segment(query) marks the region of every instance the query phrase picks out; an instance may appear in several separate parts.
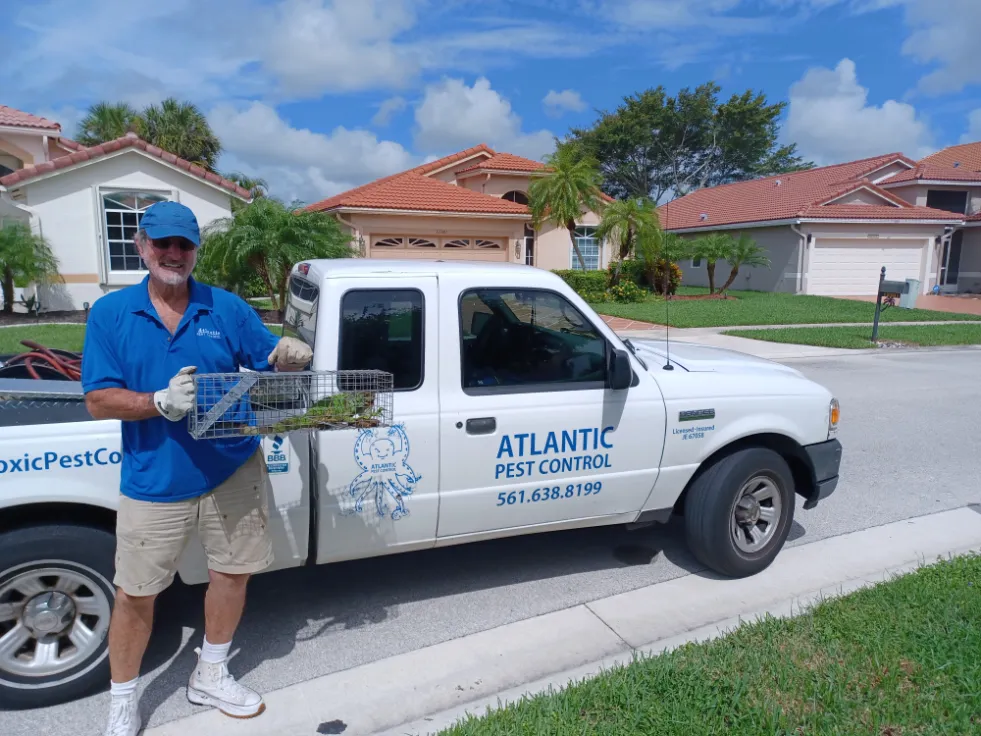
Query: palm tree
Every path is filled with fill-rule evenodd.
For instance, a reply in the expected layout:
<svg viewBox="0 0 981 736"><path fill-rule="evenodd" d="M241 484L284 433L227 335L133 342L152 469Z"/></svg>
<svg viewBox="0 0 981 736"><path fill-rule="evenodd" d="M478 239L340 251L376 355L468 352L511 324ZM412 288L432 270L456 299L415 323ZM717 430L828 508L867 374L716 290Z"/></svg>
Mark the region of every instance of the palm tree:
<svg viewBox="0 0 981 736"><path fill-rule="evenodd" d="M271 302L282 320L289 276L294 265L299 261L316 258L344 258L353 256L350 239L333 216L325 213L305 210L297 202L288 206L274 198L265 196L258 198L229 217L214 221L204 228L200 257L205 272L214 275L232 285L245 283L257 273Z"/></svg>
<svg viewBox="0 0 981 736"><path fill-rule="evenodd" d="M59 265L48 244L42 236L33 233L29 225L16 221L0 225L0 283L2 281L3 313L11 314L13 310L15 281L44 283L57 274Z"/></svg>
<svg viewBox="0 0 981 736"><path fill-rule="evenodd" d="M79 142L87 146L92 146L124 136L127 132L134 132L147 142L165 150L213 172L222 149L220 141L211 128L204 114L192 103L179 101L169 97L158 105L149 105L139 112L125 103L100 102L90 107L80 126Z"/></svg>
<svg viewBox="0 0 981 736"><path fill-rule="evenodd" d="M597 238L603 241L608 239L619 246L617 263L610 285L615 285L619 282L623 261L634 253L639 233L642 240L648 232L659 230L659 220L654 202L646 197L614 201L605 205L602 220L596 232Z"/></svg>
<svg viewBox="0 0 981 736"><path fill-rule="evenodd" d="M267 181L259 177L254 177L238 172L229 172L222 174L222 176L249 191L251 199L254 200L260 197L267 196L268 192L268 186ZM232 213L248 205L246 205L235 198L231 198L231 207Z"/></svg>
<svg viewBox="0 0 981 736"><path fill-rule="evenodd" d="M550 223L557 227L565 227L569 232L573 247L582 269L586 271L586 264L576 241L576 222L585 211L601 212L603 203L600 187L602 179L598 164L594 158L583 154L579 147L570 143L559 143L555 152L545 158L546 167L545 174L537 175L529 187L529 206L536 231L544 223Z"/></svg>
<svg viewBox="0 0 981 736"><path fill-rule="evenodd" d="M770 268L771 263L766 254L766 250L758 245L748 234L742 233L732 246L731 254L727 259L731 266L730 276L720 289L720 293L725 293L734 281L740 268L744 266Z"/></svg>
<svg viewBox="0 0 981 736"><path fill-rule="evenodd" d="M179 101L172 97L164 100L160 105L150 105L141 113L138 132L143 139L167 151L214 172L217 160L221 152L221 143L212 130L204 114L192 103Z"/></svg>
<svg viewBox="0 0 981 736"><path fill-rule="evenodd" d="M78 142L86 146L92 146L124 136L129 132L138 132L140 114L137 110L125 103L113 103L102 101L90 107L87 113L79 125L79 131L76 137Z"/></svg>
<svg viewBox="0 0 981 736"><path fill-rule="evenodd" d="M691 254L694 259L705 259L710 291L710 295L715 293L715 275L716 261L721 260L730 261L735 244L734 238L729 233L711 233L695 239L691 244Z"/></svg>

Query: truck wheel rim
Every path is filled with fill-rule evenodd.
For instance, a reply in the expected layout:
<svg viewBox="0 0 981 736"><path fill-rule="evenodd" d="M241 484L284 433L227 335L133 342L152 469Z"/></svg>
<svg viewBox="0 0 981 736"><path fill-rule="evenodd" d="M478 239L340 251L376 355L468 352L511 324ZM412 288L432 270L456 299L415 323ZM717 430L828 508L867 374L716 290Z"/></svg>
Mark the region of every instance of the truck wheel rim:
<svg viewBox="0 0 981 736"><path fill-rule="evenodd" d="M97 577L59 567L45 567L24 571L0 585L0 673L34 678L41 678L59 674L83 664L98 652L108 628L111 611L110 601L102 586L96 582Z"/></svg>
<svg viewBox="0 0 981 736"><path fill-rule="evenodd" d="M781 495L773 480L765 476L756 476L742 486L733 507L730 524L731 536L738 549L746 553L756 553L763 549L774 537L781 517L782 505Z"/></svg>

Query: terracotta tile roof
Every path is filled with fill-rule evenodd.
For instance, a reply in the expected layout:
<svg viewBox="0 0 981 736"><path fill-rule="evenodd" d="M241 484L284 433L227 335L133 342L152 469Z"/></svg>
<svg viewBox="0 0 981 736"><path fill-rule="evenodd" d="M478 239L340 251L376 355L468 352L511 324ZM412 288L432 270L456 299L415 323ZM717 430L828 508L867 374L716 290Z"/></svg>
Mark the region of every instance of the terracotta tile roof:
<svg viewBox="0 0 981 736"><path fill-rule="evenodd" d="M920 160L920 163L941 167L952 168L959 164L956 168L974 171L981 171L981 142L975 142L960 145L950 146Z"/></svg>
<svg viewBox="0 0 981 736"><path fill-rule="evenodd" d="M203 168L178 157L131 134L91 147L84 147L74 144L80 147L76 152L55 158L50 161L26 167L0 178L0 185L7 187L21 184L44 174L64 169L89 160L94 160L113 152L132 147L137 148L183 170L192 175L217 185L246 199L251 199L251 193L233 182Z"/></svg>
<svg viewBox="0 0 981 736"><path fill-rule="evenodd" d="M879 186L891 186L898 183L922 180L943 181L974 182L981 183L981 170L973 171L967 168L956 168L920 163L914 169L903 172L880 182Z"/></svg>
<svg viewBox="0 0 981 736"><path fill-rule="evenodd" d="M480 170L535 172L545 168L546 164L508 153L498 153L490 158L455 172L459 174L474 172Z"/></svg>
<svg viewBox="0 0 981 736"><path fill-rule="evenodd" d="M666 229L709 228L725 225L794 219L806 211L814 218L817 206L863 185L887 201L895 202L897 206L881 205L825 205L826 209L845 214L850 218L863 216L869 219L881 219L885 216L880 210L891 210L890 216L896 218L925 219L925 213L883 190L863 177L895 159L908 160L899 153L891 153L876 157L808 170L702 189L663 205L658 210L662 225ZM950 219L950 213L943 213L943 219Z"/></svg>
<svg viewBox="0 0 981 736"><path fill-rule="evenodd" d="M979 212L974 214L967 217L966 220L968 222L975 223L973 222L981 223L981 212Z"/></svg>
<svg viewBox="0 0 981 736"><path fill-rule="evenodd" d="M321 211L341 207L442 212L460 212L490 214L514 214L529 215L527 206L444 182L410 171L383 179L311 205L306 209Z"/></svg>
<svg viewBox="0 0 981 736"><path fill-rule="evenodd" d="M411 172L421 174L426 174L443 168L457 161L461 161L474 155L480 153L486 154L489 159L497 155L495 151L485 144L482 143L475 146L453 154L448 155L434 161L421 165L409 170Z"/></svg>
<svg viewBox="0 0 981 736"><path fill-rule="evenodd" d="M947 211L910 205L899 207L887 205L868 205L858 204L836 205L812 205L803 209L798 215L803 218L826 219L913 220L945 220L954 222L962 220L963 216Z"/></svg>
<svg viewBox="0 0 981 736"><path fill-rule="evenodd" d="M12 108L4 105L0 105L0 126L6 126L36 128L52 130L60 130L61 127L59 123Z"/></svg>

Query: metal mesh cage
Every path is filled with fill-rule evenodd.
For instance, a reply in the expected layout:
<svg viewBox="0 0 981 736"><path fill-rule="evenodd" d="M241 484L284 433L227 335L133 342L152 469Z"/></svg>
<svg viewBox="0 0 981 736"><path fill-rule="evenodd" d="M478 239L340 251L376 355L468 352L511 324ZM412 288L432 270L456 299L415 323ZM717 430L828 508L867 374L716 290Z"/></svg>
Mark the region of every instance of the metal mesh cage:
<svg viewBox="0 0 981 736"><path fill-rule="evenodd" d="M392 423L393 375L385 371L325 371L195 374L196 404L188 419L190 434L197 439L240 437L244 435L267 435L306 430L328 430L388 426Z"/></svg>

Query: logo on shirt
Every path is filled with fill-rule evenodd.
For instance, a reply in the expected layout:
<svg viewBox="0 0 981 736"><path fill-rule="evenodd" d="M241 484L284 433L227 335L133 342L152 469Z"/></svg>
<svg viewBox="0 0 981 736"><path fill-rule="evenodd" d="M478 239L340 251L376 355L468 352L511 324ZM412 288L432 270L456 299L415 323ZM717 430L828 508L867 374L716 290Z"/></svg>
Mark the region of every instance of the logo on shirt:
<svg viewBox="0 0 981 736"><path fill-rule="evenodd" d="M200 327L197 332L197 337L208 337L214 339L221 339L221 332L217 330Z"/></svg>

